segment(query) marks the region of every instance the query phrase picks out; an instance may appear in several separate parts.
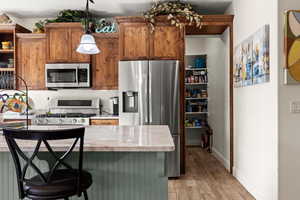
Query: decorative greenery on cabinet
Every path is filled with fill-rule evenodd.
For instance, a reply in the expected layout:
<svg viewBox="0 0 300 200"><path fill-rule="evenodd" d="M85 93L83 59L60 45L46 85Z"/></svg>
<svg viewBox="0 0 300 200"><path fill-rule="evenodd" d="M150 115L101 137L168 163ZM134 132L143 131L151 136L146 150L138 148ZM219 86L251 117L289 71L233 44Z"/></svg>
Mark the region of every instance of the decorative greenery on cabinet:
<svg viewBox="0 0 300 200"><path fill-rule="evenodd" d="M184 25L180 20L181 17L187 18L185 19L190 22L190 25L196 24L196 27L201 28L201 20L203 16L197 13L193 8L191 4L185 3L178 0L179 1L173 1L163 2L159 1L154 3L149 11L145 12L144 14L145 20L146 18L149 22L152 28L152 32L155 28L155 24L156 22L155 17L163 15L167 15L169 20L172 25L182 28Z"/></svg>

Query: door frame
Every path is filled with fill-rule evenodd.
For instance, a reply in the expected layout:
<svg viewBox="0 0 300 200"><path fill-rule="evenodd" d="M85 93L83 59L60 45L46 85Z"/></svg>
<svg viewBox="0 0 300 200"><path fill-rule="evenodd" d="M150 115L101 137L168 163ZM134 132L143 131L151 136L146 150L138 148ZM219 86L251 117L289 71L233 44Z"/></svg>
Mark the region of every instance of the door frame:
<svg viewBox="0 0 300 200"><path fill-rule="evenodd" d="M200 29L194 26L190 26L186 24L185 29L185 35L219 35L223 34L225 30L229 29L229 116L230 142L230 165L229 170L231 174L233 174L234 158L234 106L233 101L234 103L233 74L233 33L233 25L234 15L204 15L202 19L202 28ZM183 133L181 138L182 142L182 157L181 161L183 162L181 166L181 171L183 175L186 170L186 154L187 156L186 148L186 144L185 140L186 136L185 130L183 127L182 133ZM184 79L185 70L181 70L184 72L181 74L183 81ZM180 90L184 92L184 80L182 86L182 90ZM184 123L184 117L182 122ZM183 68L185 66L183 63ZM184 112L182 116L184 116ZM183 96L184 99L184 95Z"/></svg>

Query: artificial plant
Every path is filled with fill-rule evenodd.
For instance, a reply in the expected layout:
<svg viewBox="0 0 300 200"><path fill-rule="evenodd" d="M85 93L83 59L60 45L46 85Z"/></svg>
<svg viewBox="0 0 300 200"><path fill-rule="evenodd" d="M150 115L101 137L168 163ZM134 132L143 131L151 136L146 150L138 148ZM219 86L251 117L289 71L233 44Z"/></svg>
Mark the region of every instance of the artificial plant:
<svg viewBox="0 0 300 200"><path fill-rule="evenodd" d="M148 11L143 14L145 18L150 24L152 28L153 31L155 27L155 21L156 23L155 17L163 15L167 15L169 17L167 17L171 24L181 28L183 27L183 23L179 19L183 17L189 22L189 26L195 24L197 28L201 28L201 21L203 16L197 13L190 4L182 2L178 0L179 1L171 1L163 2L159 1L154 3L149 11Z"/></svg>
<svg viewBox="0 0 300 200"><path fill-rule="evenodd" d="M33 32L44 32L44 27L47 23L66 22L80 22L84 25L85 25L85 21L86 11L80 10L74 10L66 9L68 10L64 10L60 11L55 19L51 19L41 20L36 23L35 24L35 31ZM92 2L92 0L88 0L91 2ZM89 15L92 16L92 14ZM93 19L93 17L90 18Z"/></svg>

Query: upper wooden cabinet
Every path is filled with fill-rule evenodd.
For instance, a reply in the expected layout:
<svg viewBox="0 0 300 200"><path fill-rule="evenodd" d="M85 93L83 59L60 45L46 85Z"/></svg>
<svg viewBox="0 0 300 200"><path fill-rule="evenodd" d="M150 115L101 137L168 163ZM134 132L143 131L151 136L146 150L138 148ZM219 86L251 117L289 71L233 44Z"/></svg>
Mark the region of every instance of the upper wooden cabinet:
<svg viewBox="0 0 300 200"><path fill-rule="evenodd" d="M123 60L137 60L148 59L150 54L149 49L149 26L145 23L122 23L124 24L120 24L119 29L120 33L119 44L120 44L119 49L120 59Z"/></svg>
<svg viewBox="0 0 300 200"><path fill-rule="evenodd" d="M133 60L152 59L150 60L159 59L174 59L181 60L184 52L184 29L180 29L174 26L171 26L168 22L164 23L159 23L155 26L155 30L151 33L150 25L145 21L143 17L116 17L119 24L119 48L120 60Z"/></svg>
<svg viewBox="0 0 300 200"><path fill-rule="evenodd" d="M76 52L76 50L80 42L81 38L82 34L83 36L83 31L82 27L78 27L78 28L75 27L70 29L71 39L71 60L75 62L90 62L90 56L88 55L81 54Z"/></svg>
<svg viewBox="0 0 300 200"><path fill-rule="evenodd" d="M150 44L150 58L153 59L179 59L181 58L184 47L184 35L183 30L178 28L174 26L166 25L156 25L154 32L150 34L150 39L151 37Z"/></svg>
<svg viewBox="0 0 300 200"><path fill-rule="evenodd" d="M80 23L51 23L46 25L47 45L47 63L71 63L75 62L82 63L90 63L90 56L77 53L76 49L80 41L81 36L84 34L82 26Z"/></svg>
<svg viewBox="0 0 300 200"><path fill-rule="evenodd" d="M92 80L93 89L106 90L114 89L118 89L118 59L119 61L118 52L119 48L118 47L119 40L117 34L95 34L96 42L101 51L99 54L92 56L92 69L93 73L92 76Z"/></svg>
<svg viewBox="0 0 300 200"><path fill-rule="evenodd" d="M45 89L45 74L46 52L45 54L46 46L46 39L45 34L17 34L17 74L25 80L28 86L28 89L35 90L40 90ZM18 81L17 85L19 89L24 89L25 87L22 81Z"/></svg>

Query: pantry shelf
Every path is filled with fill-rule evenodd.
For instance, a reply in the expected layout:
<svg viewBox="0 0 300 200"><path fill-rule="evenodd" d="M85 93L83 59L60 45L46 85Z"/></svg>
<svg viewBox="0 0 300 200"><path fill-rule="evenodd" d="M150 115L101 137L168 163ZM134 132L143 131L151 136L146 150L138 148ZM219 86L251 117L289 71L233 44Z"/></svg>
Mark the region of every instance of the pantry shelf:
<svg viewBox="0 0 300 200"><path fill-rule="evenodd" d="M12 72L10 71L15 71L15 68L0 68L0 71L5 72L3 71L9 72L7 71Z"/></svg>
<svg viewBox="0 0 300 200"><path fill-rule="evenodd" d="M185 85L208 85L208 83L185 83Z"/></svg>
<svg viewBox="0 0 300 200"><path fill-rule="evenodd" d="M188 98L190 97L186 98L186 100L208 100L208 98Z"/></svg>
<svg viewBox="0 0 300 200"><path fill-rule="evenodd" d="M188 134L187 135L187 145L193 144L195 140L199 140L199 145L202 144L202 134L204 134L208 123L209 112L208 111L209 95L208 91L209 85L208 74L207 59L207 55L186 55L185 72L185 117L185 130Z"/></svg>
<svg viewBox="0 0 300 200"><path fill-rule="evenodd" d="M0 49L0 53L14 53L14 49Z"/></svg>
<svg viewBox="0 0 300 200"><path fill-rule="evenodd" d="M189 115L196 114L208 114L208 112L185 112L185 114Z"/></svg>
<svg viewBox="0 0 300 200"><path fill-rule="evenodd" d="M206 68L187 68L184 70L189 71L203 71L208 69Z"/></svg>
<svg viewBox="0 0 300 200"><path fill-rule="evenodd" d="M184 127L187 129L204 129L206 127Z"/></svg>

